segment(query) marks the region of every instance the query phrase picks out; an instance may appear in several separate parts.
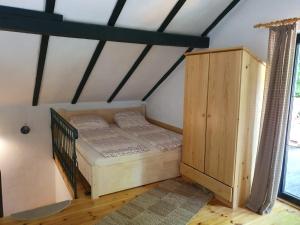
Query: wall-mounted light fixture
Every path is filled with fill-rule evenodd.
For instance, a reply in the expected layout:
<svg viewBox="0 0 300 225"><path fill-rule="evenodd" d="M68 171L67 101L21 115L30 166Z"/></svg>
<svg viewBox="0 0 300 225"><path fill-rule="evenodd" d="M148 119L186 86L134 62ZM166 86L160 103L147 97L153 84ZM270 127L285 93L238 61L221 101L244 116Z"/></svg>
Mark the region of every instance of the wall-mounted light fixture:
<svg viewBox="0 0 300 225"><path fill-rule="evenodd" d="M29 126L25 125L21 127L20 132L23 134L28 134L30 131L31 130Z"/></svg>

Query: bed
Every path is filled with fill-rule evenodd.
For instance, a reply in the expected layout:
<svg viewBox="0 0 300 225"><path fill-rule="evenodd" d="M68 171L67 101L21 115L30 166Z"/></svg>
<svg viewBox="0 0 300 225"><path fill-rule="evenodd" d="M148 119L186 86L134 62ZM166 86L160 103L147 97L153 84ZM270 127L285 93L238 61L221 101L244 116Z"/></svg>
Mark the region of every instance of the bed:
<svg viewBox="0 0 300 225"><path fill-rule="evenodd" d="M79 170L91 187L91 197L93 198L115 192L151 183L179 176L179 167L181 152L181 135L175 133L149 123L140 124L128 127L120 123L116 124L116 115L132 112L139 113L145 116L145 111L144 107L135 107L137 108L105 109L77 111L58 110L59 115L63 117L67 123L77 131L77 138L74 145L76 157L76 162ZM72 122L72 118L86 115L98 115L110 124L108 127L78 127ZM133 123L138 121L134 119Z"/></svg>

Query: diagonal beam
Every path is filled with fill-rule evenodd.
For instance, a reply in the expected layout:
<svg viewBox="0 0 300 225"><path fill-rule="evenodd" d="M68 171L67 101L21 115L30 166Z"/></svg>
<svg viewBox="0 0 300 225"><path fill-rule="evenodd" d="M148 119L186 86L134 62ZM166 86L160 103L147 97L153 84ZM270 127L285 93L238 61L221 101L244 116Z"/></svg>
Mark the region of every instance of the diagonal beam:
<svg viewBox="0 0 300 225"><path fill-rule="evenodd" d="M142 101L144 101L159 87L168 77L177 67L184 59L185 57L184 53L183 55L180 56L180 57L170 68L162 77L153 87L143 98ZM190 48L188 49L187 49L185 53L190 52L194 49Z"/></svg>
<svg viewBox="0 0 300 225"><path fill-rule="evenodd" d="M42 35L41 39L39 56L37 70L33 95L32 105L35 106L37 106L39 99L40 90L42 81L45 63L48 45L49 40L49 36L47 35ZM53 13L54 11L55 4L55 0L47 0L46 3L45 8L45 12L48 13Z"/></svg>
<svg viewBox="0 0 300 225"><path fill-rule="evenodd" d="M127 73L114 91L110 97L107 101L108 102L112 102L113 100L121 90L135 71L146 56L151 49L153 45L147 45L141 53L135 62ZM161 25L158 29L157 32L163 32L175 16L184 4L187 1L185 0L178 0L178 1L176 4L165 19Z"/></svg>
<svg viewBox="0 0 300 225"><path fill-rule="evenodd" d="M240 0L233 0L222 12L210 25L202 34L201 36L207 36L210 31L214 29L221 20L240 2Z"/></svg>
<svg viewBox="0 0 300 225"><path fill-rule="evenodd" d="M4 18L0 16L0 30L44 35L65 37L97 40L143 44L161 45L172 46L191 47L200 48L207 47L209 43L209 38L205 37L200 37L189 35L156 32L150 31L126 28L107 26L103 25L89 24L77 22L45 20L29 18L20 16L8 16Z"/></svg>
<svg viewBox="0 0 300 225"><path fill-rule="evenodd" d="M54 14L52 10L51 12L51 7L55 5L55 1L51 0L49 4L48 9L45 10L45 12L40 11L32 10L27 9L25 10L21 8L12 7L6 6L0 6L0 18L12 17L12 16L28 18L36 19L47 20L61 21L63 20L63 16L59 14ZM46 2L46 8L47 6L48 2L47 4Z"/></svg>
<svg viewBox="0 0 300 225"><path fill-rule="evenodd" d="M171 67L161 78L143 98L142 101L146 101L160 85L164 82L177 67L185 58L185 56L184 54L179 57L179 58ZM229 13L240 1L241 0L233 0L222 12L210 25L201 35L202 36L207 36L210 31ZM191 52L194 49L192 48L188 48L185 53Z"/></svg>
<svg viewBox="0 0 300 225"><path fill-rule="evenodd" d="M106 41L99 41L95 50L89 63L81 80L73 98L71 102L72 104L76 104L85 86L86 82L87 82L94 67L105 45ZM118 0L111 15L107 25L110 26L114 26L126 2L126 0Z"/></svg>

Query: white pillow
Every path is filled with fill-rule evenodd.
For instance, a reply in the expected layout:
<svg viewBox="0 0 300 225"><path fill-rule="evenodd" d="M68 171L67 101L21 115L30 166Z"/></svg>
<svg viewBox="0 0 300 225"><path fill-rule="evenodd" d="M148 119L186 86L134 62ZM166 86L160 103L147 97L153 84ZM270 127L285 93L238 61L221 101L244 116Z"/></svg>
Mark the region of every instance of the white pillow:
<svg viewBox="0 0 300 225"><path fill-rule="evenodd" d="M124 112L120 112L115 114L114 119L117 125L121 128L128 128L138 126L150 125L149 124L141 113L133 111L126 111Z"/></svg>
<svg viewBox="0 0 300 225"><path fill-rule="evenodd" d="M70 119L70 123L78 129L87 129L104 128L108 128L109 126L109 125L102 117L98 115L91 114L89 115L82 115L72 116Z"/></svg>

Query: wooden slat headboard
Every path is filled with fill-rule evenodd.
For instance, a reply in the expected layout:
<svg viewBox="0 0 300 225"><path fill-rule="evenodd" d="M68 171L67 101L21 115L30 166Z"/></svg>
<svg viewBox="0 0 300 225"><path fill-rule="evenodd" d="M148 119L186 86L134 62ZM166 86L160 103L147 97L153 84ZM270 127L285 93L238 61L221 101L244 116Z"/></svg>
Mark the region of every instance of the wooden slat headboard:
<svg viewBox="0 0 300 225"><path fill-rule="evenodd" d="M105 119L108 123L114 123L114 117L115 113L125 111L136 111L141 112L144 116L145 114L145 106L143 105L139 107L120 108L100 109L79 110L72 110L60 109L56 110L58 113L68 121L69 121L71 116L80 115L86 115L95 114L99 115Z"/></svg>

